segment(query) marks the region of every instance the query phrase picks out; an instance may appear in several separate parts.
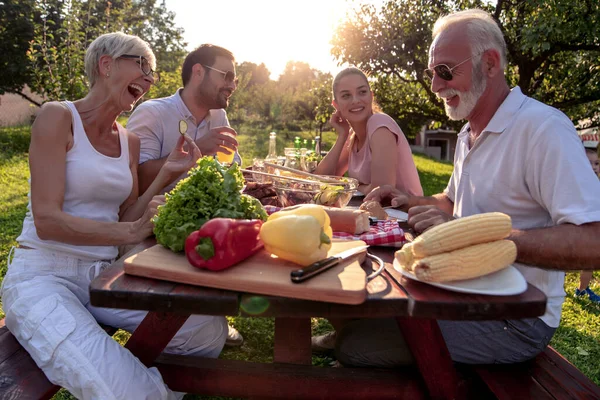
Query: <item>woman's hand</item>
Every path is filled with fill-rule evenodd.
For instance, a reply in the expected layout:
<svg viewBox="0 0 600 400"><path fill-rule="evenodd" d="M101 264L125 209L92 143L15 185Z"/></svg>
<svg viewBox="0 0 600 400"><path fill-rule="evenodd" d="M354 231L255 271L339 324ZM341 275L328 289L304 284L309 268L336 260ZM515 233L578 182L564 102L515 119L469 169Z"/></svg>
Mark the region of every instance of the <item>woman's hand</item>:
<svg viewBox="0 0 600 400"><path fill-rule="evenodd" d="M336 111L330 118L330 125L335 128L339 136L347 138L350 132L350 126L347 120L343 118L340 111L336 110Z"/></svg>
<svg viewBox="0 0 600 400"><path fill-rule="evenodd" d="M197 146L191 138L187 135L182 135L178 140L177 144L170 154L162 167L160 172L164 173L167 178L168 184L195 165L197 160L202 156L202 154ZM184 148L184 144L187 144L187 152Z"/></svg>
<svg viewBox="0 0 600 400"><path fill-rule="evenodd" d="M136 232L139 236L137 242L140 242L152 234L154 226L152 219L158 212L158 207L165 204L166 199L164 195L158 195L153 197L146 208L144 213L140 219L135 222L134 225Z"/></svg>

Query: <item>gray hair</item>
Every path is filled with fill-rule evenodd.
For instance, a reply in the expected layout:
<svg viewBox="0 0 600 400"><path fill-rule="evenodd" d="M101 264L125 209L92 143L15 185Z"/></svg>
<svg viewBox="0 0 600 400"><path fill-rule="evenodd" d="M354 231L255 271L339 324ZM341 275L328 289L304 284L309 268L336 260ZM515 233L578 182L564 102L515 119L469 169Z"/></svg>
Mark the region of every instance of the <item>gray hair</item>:
<svg viewBox="0 0 600 400"><path fill-rule="evenodd" d="M152 69L156 69L156 59L148 43L139 38L138 36L130 35L120 32L104 34L94 40L87 49L85 57L85 72L91 88L98 80L100 74L99 69L99 61L102 55L107 55L114 59L126 54L140 55L146 58Z"/></svg>
<svg viewBox="0 0 600 400"><path fill-rule="evenodd" d="M478 56L487 50L492 49L496 50L500 55L500 61L502 69L505 69L507 64L507 49L503 34L498 25L489 13L478 9L468 9L441 17L436 22L433 28L432 35L434 40L441 33L454 25L461 23L466 22L467 35L471 46L471 53L474 58L479 59Z"/></svg>

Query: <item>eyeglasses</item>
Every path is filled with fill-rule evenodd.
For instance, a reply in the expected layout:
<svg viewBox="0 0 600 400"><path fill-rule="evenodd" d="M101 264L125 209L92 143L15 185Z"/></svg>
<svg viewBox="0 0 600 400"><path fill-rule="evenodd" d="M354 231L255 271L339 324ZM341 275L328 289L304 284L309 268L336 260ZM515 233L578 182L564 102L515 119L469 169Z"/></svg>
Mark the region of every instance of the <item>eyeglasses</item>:
<svg viewBox="0 0 600 400"><path fill-rule="evenodd" d="M217 72L223 74L225 82L231 83L233 82L237 87L239 80L236 76L234 72L230 71L223 71L203 64L201 65L206 68Z"/></svg>
<svg viewBox="0 0 600 400"><path fill-rule="evenodd" d="M118 58L134 59L138 59L137 63L139 64L142 72L147 76L151 76L154 80L155 83L160 81L160 74L152 69L148 61L144 56L124 54Z"/></svg>
<svg viewBox="0 0 600 400"><path fill-rule="evenodd" d="M446 81L450 81L453 79L453 75L452 71L456 68L470 60L480 54L472 55L472 56L457 64L451 68L444 64L439 64L435 66L431 69L425 69L424 72L425 76L431 80L433 80L434 73L442 79Z"/></svg>

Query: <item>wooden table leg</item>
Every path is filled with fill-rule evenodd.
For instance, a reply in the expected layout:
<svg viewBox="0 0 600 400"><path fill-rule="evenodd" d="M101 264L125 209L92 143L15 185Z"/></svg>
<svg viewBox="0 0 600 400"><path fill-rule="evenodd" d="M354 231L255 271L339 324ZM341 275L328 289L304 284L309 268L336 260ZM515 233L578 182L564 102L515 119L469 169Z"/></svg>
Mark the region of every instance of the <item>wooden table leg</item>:
<svg viewBox="0 0 600 400"><path fill-rule="evenodd" d="M459 392L460 380L451 358L436 320L397 317L396 320L412 353L414 358L432 399L455 399L460 398Z"/></svg>
<svg viewBox="0 0 600 400"><path fill-rule="evenodd" d="M312 364L311 344L311 322L310 318L275 318L275 333L274 356L274 362L283 363L310 365Z"/></svg>
<svg viewBox="0 0 600 400"><path fill-rule="evenodd" d="M171 313L159 312L149 312L144 319L130 337L125 346L129 350L142 361L143 364L149 367L162 352L164 349L186 321L190 315L180 315Z"/></svg>

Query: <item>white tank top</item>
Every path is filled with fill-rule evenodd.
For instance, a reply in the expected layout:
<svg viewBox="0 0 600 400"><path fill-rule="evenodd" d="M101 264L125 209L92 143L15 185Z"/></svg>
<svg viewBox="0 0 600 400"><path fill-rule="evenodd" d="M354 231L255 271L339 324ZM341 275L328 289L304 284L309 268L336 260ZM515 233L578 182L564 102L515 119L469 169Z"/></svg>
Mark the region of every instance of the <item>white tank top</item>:
<svg viewBox="0 0 600 400"><path fill-rule="evenodd" d="M98 152L91 144L84 129L80 116L72 102L65 101L61 103L70 109L72 115L73 137L73 147L66 153L65 188L64 199L62 208L64 212L74 216L104 222L118 222L120 205L126 200L132 191L133 180L129 165L129 153L127 133L121 126L118 127L121 152L119 157L109 157ZM17 240L19 244L28 247L68 253L80 258L95 260L107 260L115 258L119 252L116 246L81 246L40 239L37 234L31 204L31 190L30 188L28 208L21 233Z"/></svg>

